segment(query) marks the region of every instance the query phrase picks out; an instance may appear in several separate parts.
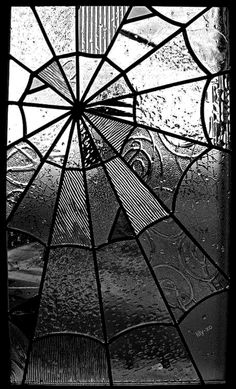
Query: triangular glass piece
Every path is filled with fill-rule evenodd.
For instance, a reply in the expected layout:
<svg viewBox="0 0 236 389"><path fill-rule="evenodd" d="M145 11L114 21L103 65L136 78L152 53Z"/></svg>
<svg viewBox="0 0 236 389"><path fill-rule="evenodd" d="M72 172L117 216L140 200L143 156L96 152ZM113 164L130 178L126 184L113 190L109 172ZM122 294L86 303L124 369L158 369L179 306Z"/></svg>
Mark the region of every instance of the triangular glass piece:
<svg viewBox="0 0 236 389"><path fill-rule="evenodd" d="M79 43L79 51L94 54L104 54L111 42L123 18L128 7L126 6L80 6L78 13L78 23L79 29L78 33L80 38Z"/></svg>
<svg viewBox="0 0 236 389"><path fill-rule="evenodd" d="M42 89L35 92L33 92L35 90L30 89L32 90L33 93L31 93L27 94L25 100L24 98L24 102L34 103L39 104L46 104L55 105L55 109L57 105L58 106L66 106L70 107L70 104L58 94L55 92L50 88L47 87Z"/></svg>
<svg viewBox="0 0 236 389"><path fill-rule="evenodd" d="M123 241L112 243L97 250L97 255L101 287L103 294L103 305L108 334L109 338L121 331L127 328L132 327L145 322L155 321L165 323L171 323L173 322L169 312L147 265L138 244L135 240L123 240Z"/></svg>
<svg viewBox="0 0 236 389"><path fill-rule="evenodd" d="M11 27L10 50L10 54L20 61L29 68L33 70L37 69L52 58L52 54L46 42L42 32L38 23L33 13L32 9L28 6L16 6L11 8Z"/></svg>
<svg viewBox="0 0 236 389"><path fill-rule="evenodd" d="M80 168L82 167L81 160L81 154L78 135L77 123L76 122L75 126L71 142L67 162L66 168Z"/></svg>
<svg viewBox="0 0 236 389"><path fill-rule="evenodd" d="M115 241L118 240L130 238L134 237L134 233L129 220L124 212L121 208L119 208L111 229L109 236L109 242Z"/></svg>
<svg viewBox="0 0 236 389"><path fill-rule="evenodd" d="M85 119L86 126L90 133L90 135L91 135L97 150L100 156L103 161L107 161L115 156L115 153L107 143L96 130L93 126L91 126L89 122L86 120Z"/></svg>
<svg viewBox="0 0 236 389"><path fill-rule="evenodd" d="M95 58L87 57L82 55L80 56L79 57L79 78L80 82L79 83L79 87L80 97L82 97L92 76L101 60L100 58Z"/></svg>
<svg viewBox="0 0 236 389"><path fill-rule="evenodd" d="M68 81L72 89L75 96L76 96L76 71L77 73L76 66L76 56L69 56L71 57L62 58L58 61L60 62L62 66Z"/></svg>
<svg viewBox="0 0 236 389"><path fill-rule="evenodd" d="M50 153L49 158L48 156L48 161L53 162L60 166L62 166L64 162L66 151L68 146L68 142L69 136L71 130L71 126L70 124L63 133L53 149Z"/></svg>
<svg viewBox="0 0 236 389"><path fill-rule="evenodd" d="M115 118L124 119L124 120L134 122L134 111L133 100L132 98L128 98L126 99L112 100L108 100L102 104L99 104L99 103L95 105L90 108L90 112L93 110L94 114L101 113L106 115L107 116Z"/></svg>
<svg viewBox="0 0 236 389"><path fill-rule="evenodd" d="M136 234L140 233L144 229L149 225L167 216L167 213L159 202L154 196L142 183L131 169L119 158L106 162L106 167L112 182L128 216L134 229Z"/></svg>
<svg viewBox="0 0 236 389"><path fill-rule="evenodd" d="M49 233L51 228L51 223L60 179L61 169L45 162L31 184L22 200L10 220L8 226L21 230L34 236L44 243L48 242Z"/></svg>
<svg viewBox="0 0 236 389"><path fill-rule="evenodd" d="M43 157L45 154L51 146L54 141L56 137L62 129L65 123L68 119L67 117L66 117L49 126L43 130L40 131L34 135L30 137L29 136L29 141L38 149L40 153L41 153Z"/></svg>
<svg viewBox="0 0 236 389"><path fill-rule="evenodd" d="M150 15L151 17L152 13L146 8L148 7L140 6L133 6L129 14L127 19L129 20L133 18L140 17L148 15Z"/></svg>
<svg viewBox="0 0 236 389"><path fill-rule="evenodd" d="M106 61L102 66L95 78L95 79L90 88L85 98L85 100L89 98L94 94L96 93L109 82L119 74L117 70L109 64Z"/></svg>
<svg viewBox="0 0 236 389"><path fill-rule="evenodd" d="M60 195L59 203L53 233L52 244L72 243L84 246L91 246L90 237L90 233L88 217L86 198L83 177L82 173L79 171L70 170L65 172L62 189Z"/></svg>
<svg viewBox="0 0 236 389"><path fill-rule="evenodd" d="M68 112L68 110L57 109L38 107L24 106L23 108L25 115L26 118L27 134L29 134L35 130L40 128L48 124L53 120L59 117L64 113Z"/></svg>
<svg viewBox="0 0 236 389"><path fill-rule="evenodd" d="M119 205L116 197L102 166L100 166L93 169L86 170L86 172L88 199L90 206L90 212L93 231L94 243L96 247L108 242L108 238L111 227Z"/></svg>
<svg viewBox="0 0 236 389"><path fill-rule="evenodd" d="M53 61L53 62L41 71L39 72L39 76L56 90L60 93L66 97L71 100L72 98L69 88L61 71L56 61Z"/></svg>
<svg viewBox="0 0 236 389"><path fill-rule="evenodd" d="M42 22L44 28L47 34L49 40L54 50L56 55L64 54L75 51L75 30L74 26L75 20L75 6L44 6L43 7L37 6L36 10Z"/></svg>
<svg viewBox="0 0 236 389"><path fill-rule="evenodd" d="M92 167L100 163L100 160L99 155L97 150L94 146L88 133L86 128L85 127L81 121L79 130L81 135L81 141L82 155L84 163L84 167L87 168Z"/></svg>
<svg viewBox="0 0 236 389"><path fill-rule="evenodd" d="M86 112L87 117L88 116L92 123L94 127L111 145L112 146L119 152L124 142L134 127L132 125L124 123L111 119L105 118L101 116L93 115Z"/></svg>
<svg viewBox="0 0 236 389"><path fill-rule="evenodd" d="M30 89L30 91L34 91L32 90L43 87L47 88L49 87L36 77L34 77L31 84Z"/></svg>

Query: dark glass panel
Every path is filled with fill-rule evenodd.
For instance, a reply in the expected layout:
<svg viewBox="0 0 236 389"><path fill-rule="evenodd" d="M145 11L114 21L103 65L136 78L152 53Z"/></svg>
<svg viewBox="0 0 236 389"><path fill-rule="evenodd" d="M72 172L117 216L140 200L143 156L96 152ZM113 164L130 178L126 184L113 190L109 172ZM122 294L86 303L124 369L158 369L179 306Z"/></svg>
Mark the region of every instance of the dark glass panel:
<svg viewBox="0 0 236 389"><path fill-rule="evenodd" d="M173 326L154 325L133 329L112 342L110 348L114 383L139 385L150 384L161 384L166 383L170 384L191 383L199 383L198 377L183 345L176 329Z"/></svg>
<svg viewBox="0 0 236 389"><path fill-rule="evenodd" d="M194 359L197 364L202 376L206 383L220 382L224 382L226 377L226 358L227 324L226 319L228 312L227 308L228 304L227 293L225 292L210 297L195 307L183 320L180 325L181 330L185 338Z"/></svg>

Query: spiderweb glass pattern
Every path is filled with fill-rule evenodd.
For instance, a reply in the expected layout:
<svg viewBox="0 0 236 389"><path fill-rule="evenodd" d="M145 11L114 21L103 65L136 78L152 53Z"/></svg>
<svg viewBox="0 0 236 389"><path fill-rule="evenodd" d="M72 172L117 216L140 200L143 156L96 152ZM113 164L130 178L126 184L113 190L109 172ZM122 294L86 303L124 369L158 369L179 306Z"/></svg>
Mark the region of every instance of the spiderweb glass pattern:
<svg viewBox="0 0 236 389"><path fill-rule="evenodd" d="M226 204L222 210L218 189L223 187L229 168L230 147L229 90L229 68L227 53L222 53L217 65L211 61L215 32L210 27L216 8L188 7L70 6L69 7L12 7L10 57L9 116L8 125L7 228L31 235L44 247L43 269L39 285L38 301L31 333L24 345L22 367L16 382L43 384L73 383L88 385L187 383L200 383L223 378L211 358L211 339L217 338L217 329L210 319L217 321L216 306L224 303L229 281L224 243L228 236L221 235L228 220L221 220L210 230L218 214L227 213ZM202 51L201 42L194 31L202 28L210 44ZM194 327L190 317L196 317L205 331ZM196 339L205 336L205 345L200 342L200 353ZM203 319L203 310L210 310L209 317ZM200 361L204 357L209 369Z"/></svg>

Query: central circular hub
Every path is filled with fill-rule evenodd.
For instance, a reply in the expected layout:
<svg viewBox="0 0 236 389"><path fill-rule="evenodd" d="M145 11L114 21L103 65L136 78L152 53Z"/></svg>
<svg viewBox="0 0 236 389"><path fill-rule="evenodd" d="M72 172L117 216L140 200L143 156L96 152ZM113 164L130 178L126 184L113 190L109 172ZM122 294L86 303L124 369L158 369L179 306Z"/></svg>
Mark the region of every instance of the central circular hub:
<svg viewBox="0 0 236 389"><path fill-rule="evenodd" d="M74 104L71 111L72 115L76 118L80 117L83 114L85 106L84 102L83 102L76 100L74 103Z"/></svg>

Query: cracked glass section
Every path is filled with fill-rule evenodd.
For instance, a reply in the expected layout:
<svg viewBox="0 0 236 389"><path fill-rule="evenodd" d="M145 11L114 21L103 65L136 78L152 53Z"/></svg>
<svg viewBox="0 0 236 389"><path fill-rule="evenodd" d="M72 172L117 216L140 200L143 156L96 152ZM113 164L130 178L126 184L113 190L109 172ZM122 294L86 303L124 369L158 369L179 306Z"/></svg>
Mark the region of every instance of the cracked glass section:
<svg viewBox="0 0 236 389"><path fill-rule="evenodd" d="M229 11L226 7L82 6L72 4L68 6L20 6L11 8L11 19L8 104L6 197L7 219L10 361L11 365L10 380L12 384L98 386L224 383L226 378L226 347L229 277L229 244L231 127L230 116L230 74Z"/></svg>

